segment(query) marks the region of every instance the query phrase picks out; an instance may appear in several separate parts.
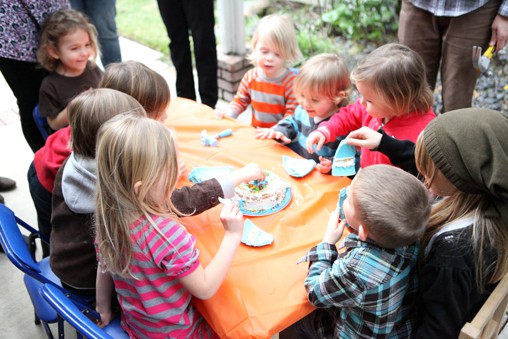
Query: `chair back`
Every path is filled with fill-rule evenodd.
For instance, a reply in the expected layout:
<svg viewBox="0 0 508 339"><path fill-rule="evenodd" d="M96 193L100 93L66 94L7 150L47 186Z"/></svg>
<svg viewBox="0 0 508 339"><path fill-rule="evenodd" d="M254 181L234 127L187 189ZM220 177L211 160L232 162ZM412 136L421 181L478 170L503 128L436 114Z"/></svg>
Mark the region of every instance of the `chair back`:
<svg viewBox="0 0 508 339"><path fill-rule="evenodd" d="M471 322L466 323L462 328L460 334L459 339L475 339L479 338L486 339L497 338L501 327L503 316L505 315L508 303L508 273L506 273L502 280L498 284Z"/></svg>
<svg viewBox="0 0 508 339"><path fill-rule="evenodd" d="M89 310L81 309L58 288L50 284L46 284L39 290L44 299L55 309L57 313L83 336L90 339L109 339L113 338L117 339L130 338L123 330L118 317L104 328L101 328L87 316Z"/></svg>
<svg viewBox="0 0 508 339"><path fill-rule="evenodd" d="M39 130L39 131L44 139L45 141L48 137L48 133L47 128L48 124L47 122L47 118L40 115L39 106L40 105L36 105L33 111L33 118Z"/></svg>

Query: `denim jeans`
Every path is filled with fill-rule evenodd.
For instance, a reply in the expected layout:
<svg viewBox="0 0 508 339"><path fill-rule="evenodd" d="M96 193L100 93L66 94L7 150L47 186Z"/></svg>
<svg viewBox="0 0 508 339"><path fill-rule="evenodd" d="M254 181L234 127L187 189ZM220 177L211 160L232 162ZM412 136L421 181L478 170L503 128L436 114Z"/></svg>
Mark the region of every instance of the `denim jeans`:
<svg viewBox="0 0 508 339"><path fill-rule="evenodd" d="M114 62L121 62L121 54L115 19L116 15L116 0L70 0L71 7L84 13L88 16L98 31L98 37L101 49L101 61L104 66Z"/></svg>

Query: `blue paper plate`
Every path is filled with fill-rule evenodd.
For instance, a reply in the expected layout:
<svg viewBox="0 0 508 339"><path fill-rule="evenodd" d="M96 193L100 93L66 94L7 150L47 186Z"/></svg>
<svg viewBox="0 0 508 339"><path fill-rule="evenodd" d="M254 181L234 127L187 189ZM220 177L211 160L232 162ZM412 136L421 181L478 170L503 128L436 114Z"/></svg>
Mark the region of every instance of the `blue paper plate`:
<svg viewBox="0 0 508 339"><path fill-rule="evenodd" d="M316 163L313 159L295 158L284 155L283 158L283 167L287 174L291 176L300 178L306 176L316 167Z"/></svg>
<svg viewBox="0 0 508 339"><path fill-rule="evenodd" d="M261 229L250 220L246 219L244 223L244 228L241 240L241 242L247 245L255 247L259 247L267 245L273 243L273 235Z"/></svg>
<svg viewBox="0 0 508 339"><path fill-rule="evenodd" d="M355 147L346 143L345 140L342 140L339 145L334 156L332 166L332 176L350 176L356 174L355 163L355 159L356 151Z"/></svg>
<svg viewBox="0 0 508 339"><path fill-rule="evenodd" d="M248 216L264 216L273 214L285 208L289 203L291 201L292 195L290 187L286 187L286 193L283 201L278 205L268 210L261 211L257 212L247 211L243 209L241 200L239 203L239 208L243 215Z"/></svg>
<svg viewBox="0 0 508 339"><path fill-rule="evenodd" d="M209 179L227 175L231 173L233 169L231 166L217 166L213 167L201 167L195 168L189 173L188 178L191 181L195 183L201 183L201 182Z"/></svg>

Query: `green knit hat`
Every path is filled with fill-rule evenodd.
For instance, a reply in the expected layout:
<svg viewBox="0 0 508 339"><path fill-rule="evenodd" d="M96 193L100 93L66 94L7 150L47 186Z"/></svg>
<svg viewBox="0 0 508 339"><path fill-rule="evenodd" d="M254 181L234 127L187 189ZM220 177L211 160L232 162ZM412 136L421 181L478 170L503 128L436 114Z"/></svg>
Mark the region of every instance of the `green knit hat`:
<svg viewBox="0 0 508 339"><path fill-rule="evenodd" d="M491 110L478 108L468 108L448 112L439 116L428 124L424 131L423 140L425 146L437 167L459 190L467 193L486 194L491 198L496 211L489 207L488 216L502 216L505 223L508 227L508 118L499 112Z"/></svg>

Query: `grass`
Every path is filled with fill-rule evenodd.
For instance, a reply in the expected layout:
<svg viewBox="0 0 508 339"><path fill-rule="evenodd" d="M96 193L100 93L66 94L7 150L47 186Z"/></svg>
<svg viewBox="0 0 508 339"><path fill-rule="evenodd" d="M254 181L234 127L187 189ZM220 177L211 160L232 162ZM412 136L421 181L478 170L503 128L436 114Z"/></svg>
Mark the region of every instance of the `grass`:
<svg viewBox="0 0 508 339"><path fill-rule="evenodd" d="M169 57L169 47L168 49L169 40L165 26L160 15L156 0L118 0L116 4L117 10L116 22L119 34L124 37L133 40L151 48L160 51Z"/></svg>

